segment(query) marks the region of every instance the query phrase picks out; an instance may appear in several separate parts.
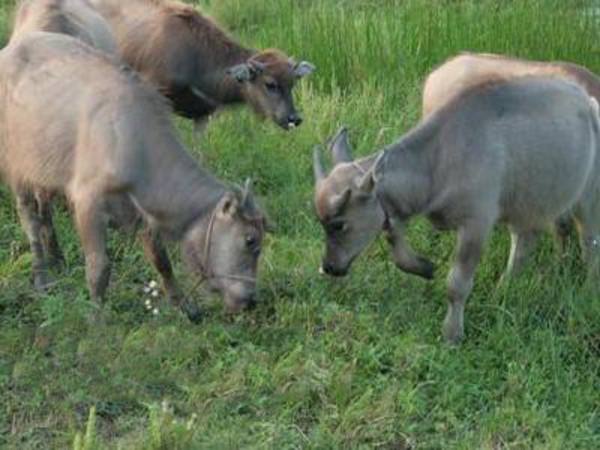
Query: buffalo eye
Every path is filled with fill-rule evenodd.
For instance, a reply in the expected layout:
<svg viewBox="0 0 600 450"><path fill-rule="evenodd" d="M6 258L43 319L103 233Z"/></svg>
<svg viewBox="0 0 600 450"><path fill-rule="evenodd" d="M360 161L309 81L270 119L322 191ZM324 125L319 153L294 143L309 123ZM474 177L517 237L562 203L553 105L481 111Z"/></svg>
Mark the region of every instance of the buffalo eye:
<svg viewBox="0 0 600 450"><path fill-rule="evenodd" d="M330 223L327 227L328 232L333 234L338 233L340 233L346 231L347 227L346 223L341 221L337 221L339 222L334 222Z"/></svg>
<svg viewBox="0 0 600 450"><path fill-rule="evenodd" d="M256 251L257 249L258 240L256 236L252 235L247 235L245 239L245 243L247 248L253 251Z"/></svg>
<svg viewBox="0 0 600 450"><path fill-rule="evenodd" d="M265 85L266 89L271 92L274 92L278 90L278 84L272 81L269 81L265 83Z"/></svg>

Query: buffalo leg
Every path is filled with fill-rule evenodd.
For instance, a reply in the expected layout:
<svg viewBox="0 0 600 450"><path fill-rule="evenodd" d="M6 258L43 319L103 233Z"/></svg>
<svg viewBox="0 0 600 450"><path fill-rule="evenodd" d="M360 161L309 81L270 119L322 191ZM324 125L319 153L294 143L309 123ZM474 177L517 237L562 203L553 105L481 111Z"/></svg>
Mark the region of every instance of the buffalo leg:
<svg viewBox="0 0 600 450"><path fill-rule="evenodd" d="M82 244L85 256L87 282L92 300L99 306L103 301L109 280L110 272L110 262L107 254L106 241L106 224L103 218L102 209L102 205L95 193L87 193L89 195L81 196L74 202L76 223Z"/></svg>
<svg viewBox="0 0 600 450"><path fill-rule="evenodd" d="M28 191L19 191L16 196L17 202L17 209L22 226L26 233L29 241L32 255L32 268L34 285L37 290L43 291L47 288L50 281L47 261L45 256L41 238L41 222L36 210L36 204L35 199L32 193Z"/></svg>
<svg viewBox="0 0 600 450"><path fill-rule="evenodd" d="M145 226L141 234L141 238L146 258L150 261L160 275L163 289L171 303L178 308L181 304L182 294L176 282L171 263L167 252L158 234L148 226Z"/></svg>
<svg viewBox="0 0 600 450"><path fill-rule="evenodd" d="M401 270L408 273L415 274L427 279L433 278L434 270L434 265L428 260L416 254L405 239L405 224L394 221L388 231L387 239L392 247L392 254L395 265Z"/></svg>
<svg viewBox="0 0 600 450"><path fill-rule="evenodd" d="M509 258L506 270L502 276L502 281L503 281L510 277L518 274L523 268L532 250L535 248L539 235L537 231L518 232L514 230L511 230L511 246Z"/></svg>
<svg viewBox="0 0 600 450"><path fill-rule="evenodd" d="M464 310L466 300L472 290L475 270L481 255L486 238L492 226L474 223L458 228L457 249L454 264L448 276L448 308L443 327L443 335L449 343L456 344L460 342L464 335Z"/></svg>
<svg viewBox="0 0 600 450"><path fill-rule="evenodd" d="M52 210L52 201L51 196L42 192L36 193L38 212L41 223L41 240L43 248L49 264L50 268L55 269L63 265L64 259L58 240L55 228L53 223Z"/></svg>
<svg viewBox="0 0 600 450"><path fill-rule="evenodd" d="M198 138L202 137L204 133L208 126L209 119L208 116L206 117L202 117L194 120L194 133L196 138Z"/></svg>
<svg viewBox="0 0 600 450"><path fill-rule="evenodd" d="M158 272L161 278L161 282L163 289L172 305L184 311L193 322L198 321L200 317L200 313L197 307L186 300L181 291L176 281L168 254L159 234L148 226L145 226L142 232L141 237L145 255Z"/></svg>
<svg viewBox="0 0 600 450"><path fill-rule="evenodd" d="M573 229L573 222L571 214L565 214L557 219L554 224L553 230L553 234L561 256L562 257L566 256L568 248L568 241Z"/></svg>
<svg viewBox="0 0 600 450"><path fill-rule="evenodd" d="M596 286L600 277L600 205L582 205L578 210L576 219L578 223L579 238L583 256L588 267L588 280Z"/></svg>

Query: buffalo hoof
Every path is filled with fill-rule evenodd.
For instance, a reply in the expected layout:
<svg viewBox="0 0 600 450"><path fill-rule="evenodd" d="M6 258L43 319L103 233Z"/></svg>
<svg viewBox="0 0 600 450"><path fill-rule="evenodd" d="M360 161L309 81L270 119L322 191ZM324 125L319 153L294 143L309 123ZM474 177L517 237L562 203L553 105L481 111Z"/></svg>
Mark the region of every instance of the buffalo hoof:
<svg viewBox="0 0 600 450"><path fill-rule="evenodd" d="M205 314L201 308L194 304L189 302L185 302L181 307L182 312L185 314L192 323L197 324L201 322L204 318Z"/></svg>
<svg viewBox="0 0 600 450"><path fill-rule="evenodd" d="M435 266L432 262L425 258L421 257L419 259L419 263L420 269L418 275L419 275L424 278L430 280L434 278L435 274Z"/></svg>
<svg viewBox="0 0 600 450"><path fill-rule="evenodd" d="M89 326L94 328L106 326L108 321L108 314L105 310L101 305L93 304L93 308L91 312L87 316L87 322Z"/></svg>
<svg viewBox="0 0 600 450"><path fill-rule="evenodd" d="M61 252L57 254L54 254L50 255L48 259L49 259L48 264L51 270L57 272L64 270L66 266L66 262L64 257Z"/></svg>
<svg viewBox="0 0 600 450"><path fill-rule="evenodd" d="M40 293L47 293L50 289L55 283L55 281L53 277L48 274L50 273L45 272L41 272L34 275L34 279L33 281L35 290Z"/></svg>
<svg viewBox="0 0 600 450"><path fill-rule="evenodd" d="M462 328L457 326L453 324L448 321L445 321L442 330L443 336L446 343L452 346L458 346L463 341L464 337L464 332Z"/></svg>

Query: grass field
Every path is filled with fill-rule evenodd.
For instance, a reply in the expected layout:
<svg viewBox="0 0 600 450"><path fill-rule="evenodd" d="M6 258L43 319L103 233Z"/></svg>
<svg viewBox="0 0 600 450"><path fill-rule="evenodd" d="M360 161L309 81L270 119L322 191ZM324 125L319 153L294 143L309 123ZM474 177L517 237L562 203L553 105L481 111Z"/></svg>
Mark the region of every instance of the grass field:
<svg viewBox="0 0 600 450"><path fill-rule="evenodd" d="M142 287L155 276L132 237L115 234L110 241L115 263L108 302L109 318L105 327L89 327L85 318L89 310L81 250L67 213L56 217L69 264L53 293L42 297L31 289L29 248L18 224L13 200L7 189L0 190L0 448L23 449L372 449L600 449L600 299L582 287L583 270L574 244L568 258L561 260L547 237L527 271L508 285L496 286L508 254L507 232L499 228L487 247L466 312L466 342L458 349L441 343L440 328L445 311L445 274L453 251L454 235L434 232L426 222L418 220L411 225L410 238L415 247L432 258L439 267L435 281L429 283L396 271L383 241L372 246L356 263L348 278L332 282L316 274L322 250L321 229L313 216L311 150L343 123L349 125L356 154L367 154L399 136L418 121L422 80L430 69L460 50L499 52L536 59L563 59L583 64L600 74L600 21L590 11L595 2L572 0L205 0L198 3L245 43L259 47L276 46L315 63L317 72L297 88L297 100L307 119L302 127L288 135L244 110L225 112L212 120L203 139L196 139L188 122L178 121L179 131L195 155L224 179L240 182L251 175L278 230L268 238L261 265L261 304L255 311L232 318L224 314L219 300L197 292L197 300L208 306L208 318L196 326L161 304L158 316L146 311ZM1 0L0 29L4 43L13 1Z"/></svg>

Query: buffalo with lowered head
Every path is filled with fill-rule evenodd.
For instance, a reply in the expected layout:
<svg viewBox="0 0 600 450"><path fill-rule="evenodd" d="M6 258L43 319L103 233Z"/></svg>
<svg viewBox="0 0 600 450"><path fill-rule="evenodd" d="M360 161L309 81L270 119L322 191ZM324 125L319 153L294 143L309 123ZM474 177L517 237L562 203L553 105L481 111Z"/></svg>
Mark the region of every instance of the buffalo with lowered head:
<svg viewBox="0 0 600 450"><path fill-rule="evenodd" d="M178 287L166 252L159 237L164 236L181 243L182 251L192 270L223 294L227 308L234 312L255 303L258 262L266 229L265 215L254 200L249 182L244 189L229 186L198 165L180 142L170 121L170 110L164 99L128 68L115 65L112 58L72 37L54 33L31 32L12 42L0 52L0 175L16 195L19 218L31 244L34 284L42 290L49 284L50 256L43 242L42 226L34 196L38 191L65 194L72 206L74 219L84 252L88 287L93 300L100 303L108 286L110 270L106 235L108 218L121 225L130 227L142 218L147 226L142 237L145 253L162 277L163 287L172 303L183 308L194 319L198 311L187 303Z"/></svg>
<svg viewBox="0 0 600 450"><path fill-rule="evenodd" d="M405 228L410 217L424 214L437 228L458 230L458 238L454 264L448 276L448 308L443 328L444 337L454 344L462 339L465 302L473 287L474 275L485 243L496 222L507 223L511 234L511 249L505 277L518 272L523 266L541 231L567 211L572 211L578 226L582 249L587 259L592 280L597 281L600 258L600 126L597 101L577 85L559 78L543 77L525 77L484 83L470 88L429 116L395 143L379 153L356 161L352 160L344 130L333 140L332 148L336 165L328 176L322 167L319 152L315 151L314 169L316 181L315 200L316 212L326 234L326 250L321 270L330 275L345 276L354 258L384 230L391 245L394 262L402 270L429 278L433 277L433 264L413 251L405 239Z"/></svg>

